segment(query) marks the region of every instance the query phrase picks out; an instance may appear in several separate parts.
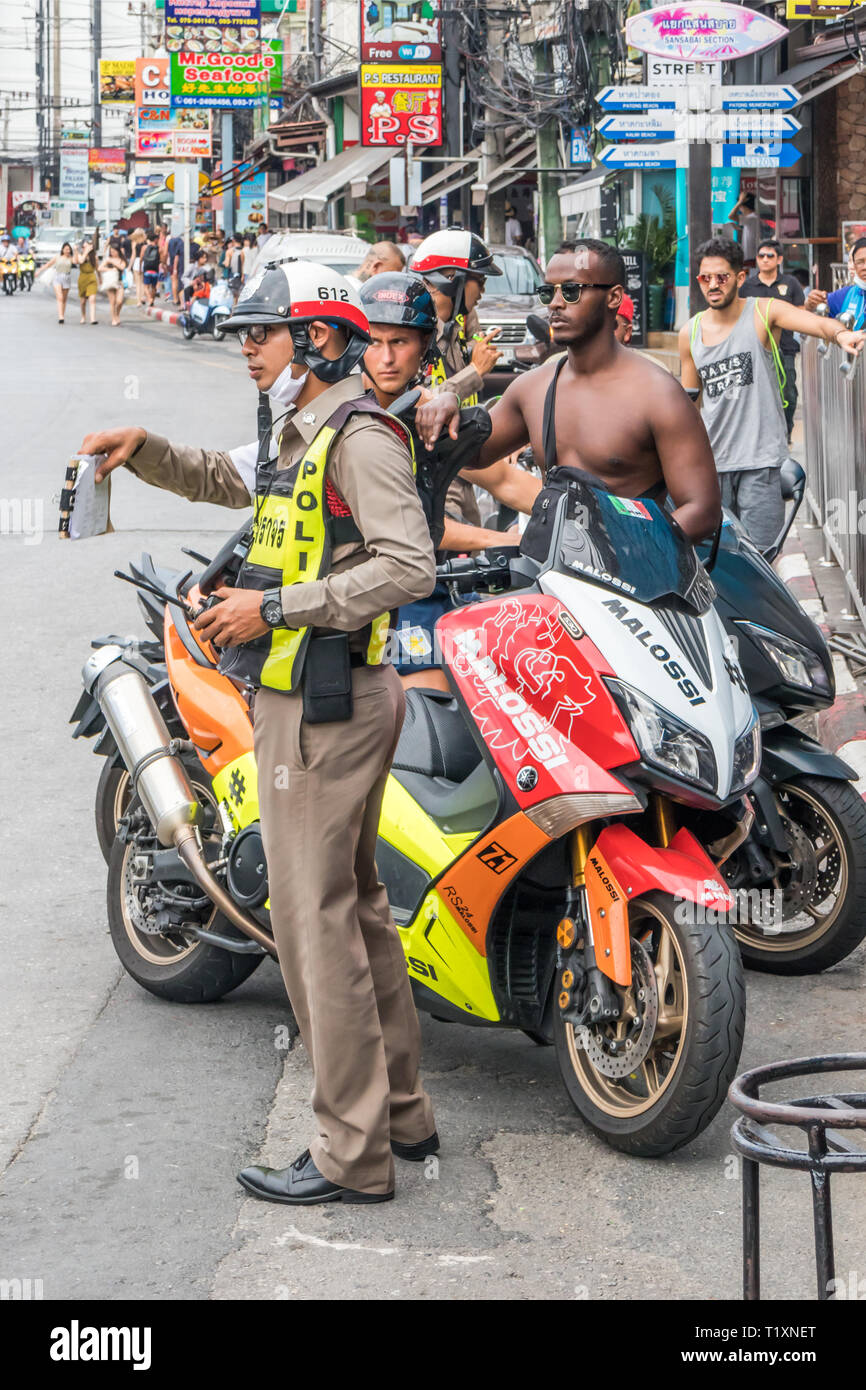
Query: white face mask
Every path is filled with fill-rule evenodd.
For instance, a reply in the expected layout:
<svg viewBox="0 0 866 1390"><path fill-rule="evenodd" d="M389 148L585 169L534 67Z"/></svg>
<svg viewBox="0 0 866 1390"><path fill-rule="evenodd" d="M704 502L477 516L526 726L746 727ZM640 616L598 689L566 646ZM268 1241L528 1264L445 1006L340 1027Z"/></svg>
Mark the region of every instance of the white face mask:
<svg viewBox="0 0 866 1390"><path fill-rule="evenodd" d="M292 376L292 368L291 364L284 369L267 393L272 400L283 406L290 406L301 392L306 382L309 372L305 372L302 376L296 378Z"/></svg>
<svg viewBox="0 0 866 1390"><path fill-rule="evenodd" d="M866 281L855 273L853 276L853 284L862 291L866 291Z"/></svg>

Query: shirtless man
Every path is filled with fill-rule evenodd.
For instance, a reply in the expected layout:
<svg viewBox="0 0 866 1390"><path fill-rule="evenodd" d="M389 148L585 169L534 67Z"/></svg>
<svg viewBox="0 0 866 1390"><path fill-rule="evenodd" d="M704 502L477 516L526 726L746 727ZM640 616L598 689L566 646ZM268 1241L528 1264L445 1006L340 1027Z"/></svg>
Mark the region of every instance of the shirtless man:
<svg viewBox="0 0 866 1390"><path fill-rule="evenodd" d="M551 258L539 298L548 304L552 341L567 354L517 378L490 412L494 427L478 458L482 467L531 443L536 460L589 473L613 494L633 498L664 486L674 503L673 517L695 543L713 533L720 519L720 491L714 460L705 429L685 392L670 374L640 354L621 346L614 334L626 276L625 264L616 249L598 240L584 239L566 244ZM442 394L419 408L415 430L429 448L445 426L456 437L459 403L454 394ZM545 460L543 425L545 397L554 382L553 448ZM464 470L464 475L484 486L483 475Z"/></svg>

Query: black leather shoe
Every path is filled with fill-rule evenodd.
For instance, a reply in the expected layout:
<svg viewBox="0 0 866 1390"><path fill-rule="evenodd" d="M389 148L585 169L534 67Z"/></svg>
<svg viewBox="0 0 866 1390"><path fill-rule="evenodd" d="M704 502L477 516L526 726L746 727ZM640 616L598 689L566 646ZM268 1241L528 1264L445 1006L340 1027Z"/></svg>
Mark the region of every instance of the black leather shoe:
<svg viewBox="0 0 866 1390"><path fill-rule="evenodd" d="M287 1169L277 1170L255 1165L245 1168L238 1176L239 1183L255 1196L263 1200L287 1204L309 1205L341 1200L353 1204L376 1203L394 1199L394 1191L382 1194L361 1192L343 1187L328 1180L319 1172L312 1159L309 1150L305 1150Z"/></svg>
<svg viewBox="0 0 866 1390"><path fill-rule="evenodd" d="M403 1143L395 1140L391 1140L391 1149L396 1156L409 1161L421 1161L427 1157L438 1152L440 1147L438 1133L434 1130L433 1134L426 1139L413 1143Z"/></svg>

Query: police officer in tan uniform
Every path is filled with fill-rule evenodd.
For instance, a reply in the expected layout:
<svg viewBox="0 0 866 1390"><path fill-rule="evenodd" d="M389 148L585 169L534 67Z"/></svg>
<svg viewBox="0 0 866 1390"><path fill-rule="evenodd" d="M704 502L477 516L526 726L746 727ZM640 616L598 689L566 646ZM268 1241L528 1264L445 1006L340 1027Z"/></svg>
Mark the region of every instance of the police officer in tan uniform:
<svg viewBox="0 0 866 1390"><path fill-rule="evenodd" d="M284 981L314 1072L313 1108L317 1132L306 1150L286 1169L246 1168L238 1177L245 1188L263 1199L294 1204L385 1201L394 1196L393 1154L417 1161L438 1150L431 1104L419 1078L420 1031L401 945L373 858L384 786L404 716L404 699L398 676L383 660L392 609L430 593L435 577L432 543L415 485L406 432L365 393L358 366L370 338L356 289L328 267L292 261L259 272L223 328L240 333L250 375L262 393L268 391L291 363L298 391L283 423L278 459L242 476L229 454L179 446L141 430L118 430L87 437L82 448L107 455L100 474L124 463L140 478L188 497L243 508L255 497L254 539L236 587L216 590L220 602L201 614L195 626L222 650L221 669L256 684L254 716L262 831L268 865L272 925Z"/></svg>
<svg viewBox="0 0 866 1390"><path fill-rule="evenodd" d="M500 355L492 340L500 330L495 329L486 335L481 333L476 307L484 291L487 277L503 275L485 243L475 234L462 228L452 227L431 234L419 246L412 262L412 272L422 276L432 296L437 314L436 341L438 355L432 366L430 383L434 390L454 392L462 405L476 404L487 373L496 365ZM473 487L467 480L458 477L451 484L446 502L446 516L462 525L480 528L482 521Z"/></svg>

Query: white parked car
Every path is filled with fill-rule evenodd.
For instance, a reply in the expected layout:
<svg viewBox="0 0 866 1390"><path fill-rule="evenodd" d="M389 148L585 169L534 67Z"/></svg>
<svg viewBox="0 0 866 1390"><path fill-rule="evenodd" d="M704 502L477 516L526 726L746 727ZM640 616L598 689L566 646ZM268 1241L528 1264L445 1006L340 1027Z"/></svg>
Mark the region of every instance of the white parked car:
<svg viewBox="0 0 866 1390"><path fill-rule="evenodd" d="M64 242L69 242L74 249L84 239L90 239L93 235L93 228L81 228L48 226L39 229L32 245L37 267L59 253Z"/></svg>

